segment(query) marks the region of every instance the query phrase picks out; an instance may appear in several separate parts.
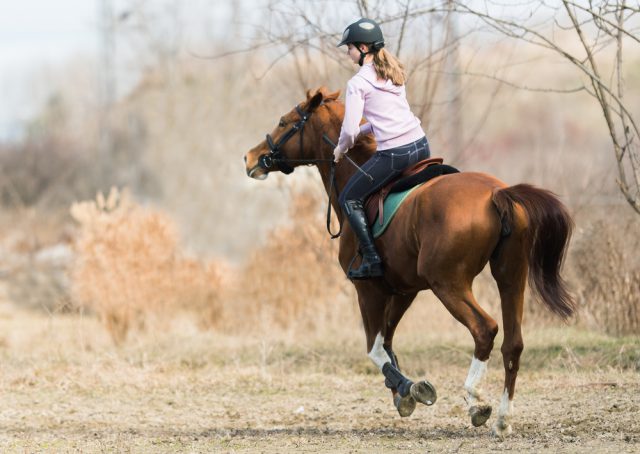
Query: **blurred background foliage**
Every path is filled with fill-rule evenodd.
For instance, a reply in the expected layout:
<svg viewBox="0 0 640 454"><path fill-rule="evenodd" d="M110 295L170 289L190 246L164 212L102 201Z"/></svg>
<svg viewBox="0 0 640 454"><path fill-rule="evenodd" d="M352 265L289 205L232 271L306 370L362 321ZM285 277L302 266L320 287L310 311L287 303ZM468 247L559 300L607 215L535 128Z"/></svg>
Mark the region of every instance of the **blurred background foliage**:
<svg viewBox="0 0 640 454"><path fill-rule="evenodd" d="M603 113L603 100L620 116L620 105L610 98L600 99L592 77L558 50L579 56L579 64L587 64L589 48L605 82L627 100L640 96L640 53L635 2L594 1L599 10L583 11L591 2L521 2L512 7L493 2L415 1L170 1L96 1L96 31L100 44L97 55L80 55L29 76L47 89L43 102L36 102L35 114L0 142L0 282L11 304L55 312L85 310L100 317L116 342L123 342L129 329L155 326L153 320L170 319L177 310L191 312L203 327L233 332L270 326L301 333L338 330L347 320L359 323L354 295L337 264L337 246L325 235L323 215L326 199L314 168L299 168L292 176L274 175L263 183L247 179L242 158L310 88L342 89L355 69L335 45L345 25L363 15L381 21L389 49L400 56L408 71L407 95L429 138L433 154L460 169L488 172L511 184L527 182L555 191L570 208L577 226L565 271L582 309L573 323L612 334L637 334L640 327L639 218L632 205L637 136L618 126L622 157ZM497 292L490 276L482 274L474 285L479 301L499 319ZM445 319L448 314L418 300L412 319ZM557 323L531 302L527 316L540 323ZM584 48L567 12L574 12L590 45ZM616 41L616 10L622 10L626 33ZM621 193L621 168L627 175L631 195ZM640 114L638 103L628 104L627 122ZM110 188L127 188L127 202L120 206L119 192ZM540 45L539 36L553 38L553 45ZM148 227L160 223L171 231Z"/></svg>

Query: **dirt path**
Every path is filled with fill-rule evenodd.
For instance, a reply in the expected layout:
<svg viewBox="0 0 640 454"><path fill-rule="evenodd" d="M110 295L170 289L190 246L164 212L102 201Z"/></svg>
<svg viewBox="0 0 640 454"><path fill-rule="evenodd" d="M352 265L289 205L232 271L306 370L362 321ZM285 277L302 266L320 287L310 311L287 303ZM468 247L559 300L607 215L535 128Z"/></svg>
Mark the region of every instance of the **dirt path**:
<svg viewBox="0 0 640 454"><path fill-rule="evenodd" d="M640 387L635 374L603 373L595 374L523 374L518 395L513 436L504 442L492 439L489 427L472 428L467 420L459 386L448 382L448 377L462 377L466 371L452 367L430 377L439 385L440 399L433 408L419 407L411 418L398 418L378 377L366 375L332 376L322 374L261 376L259 371L239 370L232 374L213 368L160 371L155 367L110 371L108 367L86 372L70 366L52 371L37 369L2 384L1 448L32 451L50 449L56 451L128 450L146 452L170 451L333 452L467 452L511 451L560 452L637 452L640 447ZM497 403L499 375L493 372L488 389Z"/></svg>
<svg viewBox="0 0 640 454"><path fill-rule="evenodd" d="M490 437L490 427L473 428L468 421L461 389L467 371L465 350L457 356L449 345L431 347L445 353L430 364L428 376L438 389L439 399L433 407L419 407L410 418L399 418L381 378L353 343L340 350L292 345L268 348L260 345L229 344L218 350L223 340L212 335L195 333L140 342L117 350L99 336L95 322L53 318L46 322L0 318L0 329L14 329L0 341L3 367L0 377L0 451L5 452L376 452L604 452L640 452L640 374L634 369L598 365L558 367L548 348L543 355L524 357L515 404L514 435L503 442ZM495 407L500 400L503 376L497 360L493 358L485 389ZM422 374L412 358L425 362L419 351L398 351L415 377ZM574 364L586 363L587 354L576 348ZM629 347L637 357L638 343ZM535 366L547 362L551 370Z"/></svg>

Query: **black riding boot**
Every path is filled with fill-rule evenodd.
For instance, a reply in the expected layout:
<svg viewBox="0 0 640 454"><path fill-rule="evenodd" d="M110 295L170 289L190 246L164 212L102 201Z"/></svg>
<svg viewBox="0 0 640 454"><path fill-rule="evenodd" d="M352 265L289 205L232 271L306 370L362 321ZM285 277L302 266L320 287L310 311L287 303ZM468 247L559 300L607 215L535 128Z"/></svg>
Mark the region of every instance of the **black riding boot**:
<svg viewBox="0 0 640 454"><path fill-rule="evenodd" d="M360 267L356 269L349 269L348 274L348 279L366 279L376 277L380 277L383 275L382 266L382 261L375 247L372 235L367 224L367 221L362 202L358 200L347 200L345 203L345 213L349 222L359 241L362 255L362 261Z"/></svg>

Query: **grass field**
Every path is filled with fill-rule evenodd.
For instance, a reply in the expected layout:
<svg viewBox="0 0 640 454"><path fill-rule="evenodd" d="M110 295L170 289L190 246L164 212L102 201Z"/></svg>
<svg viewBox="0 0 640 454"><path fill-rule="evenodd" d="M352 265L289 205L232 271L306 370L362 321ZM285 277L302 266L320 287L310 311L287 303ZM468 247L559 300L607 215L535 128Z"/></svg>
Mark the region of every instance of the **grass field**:
<svg viewBox="0 0 640 454"><path fill-rule="evenodd" d="M18 309L6 302L0 308L0 352L2 356L0 432L0 449L4 452L480 452L637 452L640 448L640 340L636 338L612 338L571 328L526 329L524 353L516 392L513 436L502 442L490 436L490 427L473 428L468 420L462 388L471 354L471 343L464 331L429 334L410 329L397 335L397 352L403 369L414 378L425 376L437 387L439 398L434 407L419 407L409 419L398 417L382 378L365 355L363 335L359 326L337 335L288 338L278 331L266 336L233 336L198 330L190 319L176 320L171 328L163 332L136 333L123 346L115 347L106 330L95 318L81 315L49 315ZM491 361L485 389L496 410L500 399L503 376L498 347Z"/></svg>

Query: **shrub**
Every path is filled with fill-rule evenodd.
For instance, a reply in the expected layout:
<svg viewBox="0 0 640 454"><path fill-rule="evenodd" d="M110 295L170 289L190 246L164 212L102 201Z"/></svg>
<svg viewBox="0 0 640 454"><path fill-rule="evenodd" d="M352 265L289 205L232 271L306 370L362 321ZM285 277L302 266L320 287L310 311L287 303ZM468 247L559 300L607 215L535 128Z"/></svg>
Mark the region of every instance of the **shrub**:
<svg viewBox="0 0 640 454"><path fill-rule="evenodd" d="M229 318L229 323L238 328L244 325L255 327L299 330L307 334L314 332L325 332L327 328L344 326L345 320L359 318L353 306L345 307L339 296L351 291L349 299L353 299L351 287L337 262L338 240L331 241L326 230L321 195L307 191L294 194L290 209L291 223L277 227L271 232L265 244L254 251L238 275L238 280L229 291L228 299L232 300L237 319Z"/></svg>
<svg viewBox="0 0 640 454"><path fill-rule="evenodd" d="M91 309L98 314L116 343L122 342L131 328L143 328L151 321L165 323L179 310L196 312L205 324L215 324L219 317L220 307L217 296L220 283L216 265L184 257L179 248L177 229L169 217L160 211L142 207L132 202L128 195L112 189L108 197L98 194L96 200L74 204L71 208L71 214L81 227L75 245L76 256L71 268L71 295L76 304Z"/></svg>
<svg viewBox="0 0 640 454"><path fill-rule="evenodd" d="M569 263L572 268L585 323L593 328L615 335L637 334L640 330L640 257L637 253L640 249L640 222L635 214L629 214L627 210L608 209L605 219L597 219L587 224L576 239Z"/></svg>

